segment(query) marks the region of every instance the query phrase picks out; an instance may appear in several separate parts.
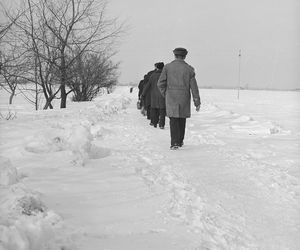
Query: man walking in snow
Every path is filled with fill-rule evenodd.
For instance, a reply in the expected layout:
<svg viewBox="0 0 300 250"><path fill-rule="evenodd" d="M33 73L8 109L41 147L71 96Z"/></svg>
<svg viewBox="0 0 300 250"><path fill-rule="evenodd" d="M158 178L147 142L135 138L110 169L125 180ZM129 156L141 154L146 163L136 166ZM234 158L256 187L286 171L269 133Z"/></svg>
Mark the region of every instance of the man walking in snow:
<svg viewBox="0 0 300 250"><path fill-rule="evenodd" d="M163 62L159 62L155 64L156 68L156 69L152 74L149 79L148 83L144 88L141 96L145 96L148 92L150 92L151 98L151 109L150 113L151 119L151 125L152 125L156 128L158 123L159 124L159 128L164 129L165 123L166 106L165 105L165 98L161 95L157 85L158 80L162 71L164 64Z"/></svg>
<svg viewBox="0 0 300 250"><path fill-rule="evenodd" d="M142 99L144 102L144 108L146 109L147 113L147 119L150 120L151 118L151 93L149 90L145 96L144 95ZM149 84L148 82L153 72L155 72L156 66L156 62L154 65L154 68L155 66L154 70L149 71L145 76L144 78L144 82L143 89ZM150 123L151 125L151 122Z"/></svg>
<svg viewBox="0 0 300 250"><path fill-rule="evenodd" d="M191 98L191 91L192 93L193 101L197 111L199 111L201 103L198 87L195 77L195 72L193 68L184 61L188 52L185 48L177 48L173 50L175 58L172 62L165 65L158 81L157 85L161 93L166 99L166 115L170 118L171 149L177 149L183 146L183 142L185 133L186 119L191 116L190 104Z"/></svg>
<svg viewBox="0 0 300 250"><path fill-rule="evenodd" d="M143 79L139 82L138 89L139 89L138 93L138 97L137 108L141 110L141 114L145 116L146 114L146 112L144 108L144 103L142 97L143 87L144 83L144 79Z"/></svg>

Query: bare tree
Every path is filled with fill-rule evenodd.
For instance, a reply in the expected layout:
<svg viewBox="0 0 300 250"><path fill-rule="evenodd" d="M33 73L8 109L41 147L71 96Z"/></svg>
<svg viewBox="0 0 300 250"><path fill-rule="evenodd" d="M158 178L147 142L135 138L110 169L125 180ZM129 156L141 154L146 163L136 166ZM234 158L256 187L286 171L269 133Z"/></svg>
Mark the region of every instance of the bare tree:
<svg viewBox="0 0 300 250"><path fill-rule="evenodd" d="M16 51L14 49L10 51L6 50L6 54L0 53L0 60L2 63L2 67L0 73L1 76L0 81L0 86L6 91L10 94L9 100L9 104L12 104L13 98L15 96L18 84L22 83L22 79L21 77L24 72L24 68L21 62L20 61L20 55L18 55Z"/></svg>
<svg viewBox="0 0 300 250"><path fill-rule="evenodd" d="M74 93L73 101L90 101L94 99L98 95L101 90L105 89L109 89L113 86L117 84L118 73L117 75L118 64L114 64L111 60L109 56L105 55L90 54L84 54L76 59L74 66L72 70L75 74L71 82L71 87Z"/></svg>
<svg viewBox="0 0 300 250"><path fill-rule="evenodd" d="M3 4L3 3L0 2L0 7L2 11L3 17L4 18L9 16L11 18L7 18L0 23L0 43L4 37L9 30L20 17L21 16L23 15L25 11L23 10L17 10L17 12L12 14L9 14L8 9L7 11Z"/></svg>
<svg viewBox="0 0 300 250"><path fill-rule="evenodd" d="M19 40L20 48L23 54L26 54L27 62L27 72L23 74L22 79L33 85L36 92L35 101L35 105L37 109L40 91L42 91L46 102L43 108L52 108L52 101L56 98L61 98L60 108L65 108L68 94L74 91L74 69L79 57L87 59L83 54L98 54L103 59L113 47L115 41L123 31L123 24L117 25L117 19L109 19L105 17L107 0L63 0L59 1L53 0L24 0L24 4L26 11L17 20L11 15L7 15L16 28L13 35ZM117 68L111 62L110 68L114 69L110 71L108 65L106 72L112 72ZM89 63L84 62L85 66Z"/></svg>
<svg viewBox="0 0 300 250"><path fill-rule="evenodd" d="M28 54L31 61L32 68L30 72L32 73L31 81L35 84L37 91L39 86L42 92L45 99L44 109L48 108L52 109L53 107L51 102L55 99L60 90L59 86L55 78L55 71L56 73L55 64L56 60L58 60L56 48L57 39L47 28L43 19L42 13L40 9L39 2L34 4L31 0L27 0L28 12L24 15L25 19L25 24L17 23L18 27L21 28L22 33L25 33L26 40L23 41L24 47L28 46L27 47ZM35 93L38 95L38 92Z"/></svg>
<svg viewBox="0 0 300 250"><path fill-rule="evenodd" d="M23 51L19 49L18 42L13 36L10 36L12 32L12 25L5 30L5 41L3 38L0 42L1 43L0 52L0 62L1 66L0 73L0 86L6 91L10 94L9 100L9 104L12 104L13 98L15 95L18 88L18 84L24 83L23 78L26 71L26 62ZM13 22L10 23L13 24Z"/></svg>
<svg viewBox="0 0 300 250"><path fill-rule="evenodd" d="M1 48L0 53L0 73L3 68L3 64L6 63L5 56L3 56L2 48L6 46L3 45L4 36L5 37L8 32L19 18L23 15L25 11L23 10L17 10L17 12L13 12L12 14L9 14L9 11L4 7L3 3L0 2L0 6L3 20L0 23L0 44Z"/></svg>
<svg viewBox="0 0 300 250"><path fill-rule="evenodd" d="M71 69L77 57L87 51L93 52L100 51L104 51L111 46L115 38L119 36L122 31L122 25L116 26L116 19L109 20L105 18L106 5L106 1L100 0L101 1L89 0L85 1L79 0L64 0L60 1L50 0L40 0L38 5L34 5L40 18L39 20L43 26L47 28L48 36L50 35L53 39L49 40L36 36L35 38L55 51L56 58L43 58L49 61L55 66L60 90L61 102L60 108L66 108L67 95L73 91L66 89L72 78ZM27 0L29 4L32 0ZM30 7L32 13L32 7Z"/></svg>
<svg viewBox="0 0 300 250"><path fill-rule="evenodd" d="M24 96L27 101L34 104L36 109L38 109L40 100L40 89L32 73L32 56L27 56L29 55L27 46L23 46L29 41L24 42L24 38L20 39L22 36L16 28L20 19L24 20L29 10L25 6L21 6L21 4L17 7L9 9L5 7L1 2L2 11L4 20L0 25L0 41L1 45L0 50L0 75L2 76L1 87L11 94L9 102L11 103L13 97L17 91ZM34 88L29 87L27 83L34 84Z"/></svg>

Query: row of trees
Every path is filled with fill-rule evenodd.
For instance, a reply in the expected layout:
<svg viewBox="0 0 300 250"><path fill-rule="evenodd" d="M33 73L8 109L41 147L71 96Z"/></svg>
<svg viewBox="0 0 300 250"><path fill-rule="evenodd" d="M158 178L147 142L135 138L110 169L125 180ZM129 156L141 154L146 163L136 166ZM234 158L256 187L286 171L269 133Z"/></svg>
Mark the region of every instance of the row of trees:
<svg viewBox="0 0 300 250"><path fill-rule="evenodd" d="M112 58L115 53L114 49L117 41L124 30L122 24L118 24L116 19L110 19L106 17L106 0L25 0L17 12L6 10L2 13L6 20L0 24L0 81L1 87L10 93L10 104L17 91L25 96L27 100L33 103L38 110L42 96L44 101L43 109L53 108L52 100L60 98L60 108L65 108L68 94L73 93L73 101L91 101L103 88L110 89L117 83L118 73L118 63L113 63Z"/></svg>

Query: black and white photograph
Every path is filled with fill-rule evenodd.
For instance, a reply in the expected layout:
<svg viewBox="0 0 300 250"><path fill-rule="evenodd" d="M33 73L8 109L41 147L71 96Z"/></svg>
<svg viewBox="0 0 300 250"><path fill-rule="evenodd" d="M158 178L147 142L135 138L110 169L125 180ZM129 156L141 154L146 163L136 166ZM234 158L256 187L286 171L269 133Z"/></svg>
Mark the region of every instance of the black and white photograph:
<svg viewBox="0 0 300 250"><path fill-rule="evenodd" d="M71 0L0 0L0 250L300 250L300 0Z"/></svg>

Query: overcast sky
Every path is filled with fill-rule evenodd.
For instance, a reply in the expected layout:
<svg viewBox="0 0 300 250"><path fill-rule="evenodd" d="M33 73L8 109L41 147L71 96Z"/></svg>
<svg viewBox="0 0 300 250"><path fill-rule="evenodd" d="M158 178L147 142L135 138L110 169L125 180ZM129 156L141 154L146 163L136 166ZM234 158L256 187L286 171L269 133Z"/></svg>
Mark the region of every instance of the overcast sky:
<svg viewBox="0 0 300 250"><path fill-rule="evenodd" d="M162 0L109 0L108 10L111 15L127 21L130 28L121 45L116 59L121 61L121 72L120 81L123 83L139 81L145 73L153 68L153 64L158 61L170 62L173 58L172 50L176 47L185 47L189 51L186 61L195 68L197 79L199 86L238 86L238 50L242 49L241 68L241 79L242 85L248 85L254 87L279 88L300 88L300 0L294 0Z"/></svg>
<svg viewBox="0 0 300 250"><path fill-rule="evenodd" d="M242 49L241 66L241 86L283 89L291 89L300 88L300 0L159 0L108 0L108 16L119 17L121 21L125 20L128 26L127 35L123 37L122 42L118 48L119 52L114 60L121 62L120 69L121 75L119 79L121 83L138 83L157 61L170 62L173 58L172 50L176 47L185 47L189 51L186 61L195 68L197 80L200 87L205 86L234 87L238 86L238 50ZM6 7L20 0L0 0Z"/></svg>

